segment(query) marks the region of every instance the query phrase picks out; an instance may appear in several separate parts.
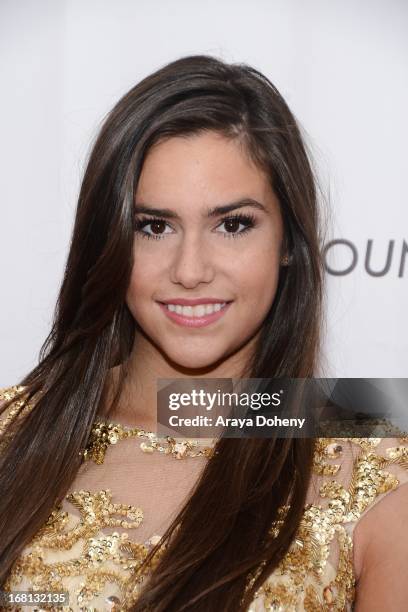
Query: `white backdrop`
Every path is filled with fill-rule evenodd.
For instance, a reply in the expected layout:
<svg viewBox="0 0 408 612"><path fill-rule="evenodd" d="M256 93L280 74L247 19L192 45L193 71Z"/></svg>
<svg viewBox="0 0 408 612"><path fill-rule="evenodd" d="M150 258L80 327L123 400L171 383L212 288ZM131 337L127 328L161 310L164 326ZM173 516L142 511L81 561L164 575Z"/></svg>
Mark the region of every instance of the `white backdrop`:
<svg viewBox="0 0 408 612"><path fill-rule="evenodd" d="M200 2L172 0L0 0L1 123L0 156L1 231L0 386L11 385L35 365L40 347L48 332L65 261L85 155L103 117L124 92L151 71L180 56L197 53L213 54L229 61L242 61L256 66L274 82L305 129L332 209L331 239L349 241L351 245L333 244L326 256L332 271L344 271L356 257L355 268L343 275L328 273L328 316L326 344L327 375L335 377L407 377L408 260L404 268L403 248L408 240L406 197L408 122L408 3L404 0L308 0L208 0ZM365 268L365 257L369 240L373 246L368 271L381 271L385 266L390 243L394 250L385 274L373 277Z"/></svg>

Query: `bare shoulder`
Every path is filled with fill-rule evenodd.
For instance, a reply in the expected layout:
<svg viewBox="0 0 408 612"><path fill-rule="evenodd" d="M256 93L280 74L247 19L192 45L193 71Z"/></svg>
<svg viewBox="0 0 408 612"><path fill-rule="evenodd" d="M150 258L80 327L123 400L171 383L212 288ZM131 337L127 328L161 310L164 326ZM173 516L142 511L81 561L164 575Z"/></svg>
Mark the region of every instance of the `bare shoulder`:
<svg viewBox="0 0 408 612"><path fill-rule="evenodd" d="M370 488L371 496L360 515L353 532L354 563L357 580L360 578L365 568L385 560L394 551L398 540L401 544L401 539L398 535L406 531L405 526L408 522L408 436L399 438L385 438L381 439L369 438L363 448L363 453L360 464L362 468L369 466L370 472Z"/></svg>
<svg viewBox="0 0 408 612"><path fill-rule="evenodd" d="M408 597L408 582L406 578L408 571L408 531L405 527L408 523L408 451L406 438L383 443L384 455L383 478L392 485L378 497L378 501L370 506L355 528L354 539L356 566L356 612L370 612L374 610L405 610Z"/></svg>

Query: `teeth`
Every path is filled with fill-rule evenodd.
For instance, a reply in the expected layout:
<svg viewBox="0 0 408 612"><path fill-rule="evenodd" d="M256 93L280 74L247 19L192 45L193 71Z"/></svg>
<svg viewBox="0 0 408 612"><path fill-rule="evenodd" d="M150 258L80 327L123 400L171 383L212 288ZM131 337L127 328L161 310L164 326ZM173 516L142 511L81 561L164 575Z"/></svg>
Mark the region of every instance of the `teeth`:
<svg viewBox="0 0 408 612"><path fill-rule="evenodd" d="M183 316L190 317L202 317L219 311L225 306L226 302L221 303L209 304L201 304L193 306L184 306L172 304L166 304L169 311L174 312Z"/></svg>

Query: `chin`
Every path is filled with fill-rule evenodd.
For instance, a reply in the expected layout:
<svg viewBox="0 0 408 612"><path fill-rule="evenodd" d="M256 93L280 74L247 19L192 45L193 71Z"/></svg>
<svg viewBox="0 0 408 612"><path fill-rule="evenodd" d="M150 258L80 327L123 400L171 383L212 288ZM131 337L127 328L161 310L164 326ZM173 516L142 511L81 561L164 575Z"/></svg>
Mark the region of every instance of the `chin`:
<svg viewBox="0 0 408 612"><path fill-rule="evenodd" d="M210 368L211 366L215 366L222 358L222 354L213 352L204 352L201 354L191 351L179 352L169 351L165 351L166 356L176 367L178 366L185 369L189 369L193 370Z"/></svg>
<svg viewBox="0 0 408 612"><path fill-rule="evenodd" d="M171 356L170 358L175 365L187 369L195 370L200 369L205 369L209 368L213 365L218 361L217 359L205 358L194 358L192 357L190 358L175 356L172 358Z"/></svg>

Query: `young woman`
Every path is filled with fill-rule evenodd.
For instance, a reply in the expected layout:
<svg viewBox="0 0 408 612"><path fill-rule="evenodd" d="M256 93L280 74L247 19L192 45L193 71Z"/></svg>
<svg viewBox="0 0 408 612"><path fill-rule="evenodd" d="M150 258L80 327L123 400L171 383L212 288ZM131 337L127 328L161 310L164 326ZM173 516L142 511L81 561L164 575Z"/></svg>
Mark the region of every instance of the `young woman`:
<svg viewBox="0 0 408 612"><path fill-rule="evenodd" d="M406 582L398 580L407 567L407 486L407 440L370 438L338 439L219 439L214 447L154 438L157 378L234 378L311 377L318 373L322 302L322 242L314 176L297 123L277 89L260 73L247 65L230 65L209 56L192 56L175 61L141 81L122 98L108 116L93 148L82 184L70 250L51 331L41 351L39 365L15 386L4 390L0 467L0 569L2 588L7 593L35 589L50 596L40 604L40 609L164 611L311 610L403 610L408 593ZM69 592L69 605L51 598L51 593Z"/></svg>

